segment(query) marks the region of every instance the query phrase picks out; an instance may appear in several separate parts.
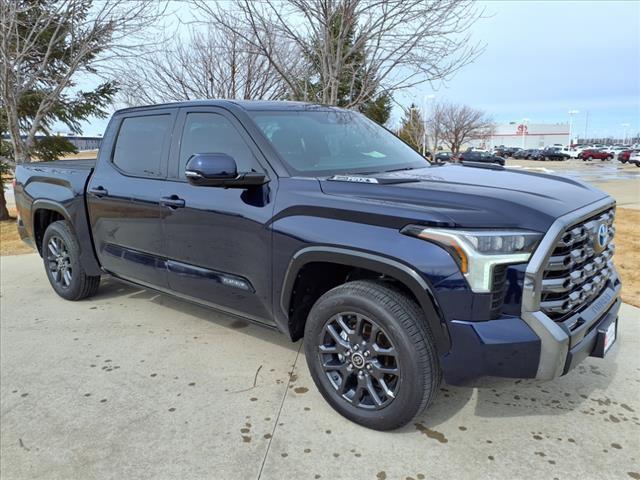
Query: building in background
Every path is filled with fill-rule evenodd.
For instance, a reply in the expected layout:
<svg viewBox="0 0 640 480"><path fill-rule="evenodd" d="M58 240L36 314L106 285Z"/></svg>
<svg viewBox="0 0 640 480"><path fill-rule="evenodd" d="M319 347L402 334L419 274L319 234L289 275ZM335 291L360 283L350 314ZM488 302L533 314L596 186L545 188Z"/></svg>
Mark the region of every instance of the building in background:
<svg viewBox="0 0 640 480"><path fill-rule="evenodd" d="M64 137L77 148L78 151L97 150L100 146L102 140L102 136L93 136L71 135L59 135L57 136L62 136ZM9 140L10 136L6 134L2 136L2 140ZM36 135L36 139L42 138L44 135Z"/></svg>
<svg viewBox="0 0 640 480"><path fill-rule="evenodd" d="M554 145L569 145L570 141L569 123L531 123L511 122L506 124L497 124L493 135L488 139L483 140L487 148L491 148L499 146L529 148L541 148Z"/></svg>
<svg viewBox="0 0 640 480"><path fill-rule="evenodd" d="M495 147L503 146L506 147L520 147L526 149L537 149L555 145L569 145L570 141L569 123L535 123L509 122L511 123L496 124L493 135L475 139L468 143L465 147L471 147L489 150Z"/></svg>

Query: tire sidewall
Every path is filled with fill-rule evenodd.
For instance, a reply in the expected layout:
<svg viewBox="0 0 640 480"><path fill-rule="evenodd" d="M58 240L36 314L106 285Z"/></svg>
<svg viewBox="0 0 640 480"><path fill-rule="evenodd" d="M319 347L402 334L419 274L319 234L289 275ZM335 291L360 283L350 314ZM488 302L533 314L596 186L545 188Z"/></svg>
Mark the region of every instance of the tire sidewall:
<svg viewBox="0 0 640 480"><path fill-rule="evenodd" d="M74 235L64 221L58 221L49 225L46 230L43 238L42 245L43 260L47 277L52 287L58 295L66 299L72 300L79 297L82 289L82 282L83 272L79 261L80 253L78 245ZM72 279L68 288L64 288L56 283L49 268L47 259L48 253L48 246L49 240L54 236L60 237L64 242L70 257L70 263L72 270Z"/></svg>
<svg viewBox="0 0 640 480"><path fill-rule="evenodd" d="M307 364L313 379L325 399L336 411L355 422L374 429L385 430L394 428L411 420L419 411L424 389L428 388L418 367L418 355L416 346L400 323L390 312L370 298L343 293L331 297L330 301L318 301L311 310L306 325L304 342ZM361 314L370 318L383 328L398 352L398 362L401 372L397 396L386 408L369 411L352 406L348 401L341 398L334 392L334 388L321 366L317 349L325 323L335 315L344 312L352 312Z"/></svg>

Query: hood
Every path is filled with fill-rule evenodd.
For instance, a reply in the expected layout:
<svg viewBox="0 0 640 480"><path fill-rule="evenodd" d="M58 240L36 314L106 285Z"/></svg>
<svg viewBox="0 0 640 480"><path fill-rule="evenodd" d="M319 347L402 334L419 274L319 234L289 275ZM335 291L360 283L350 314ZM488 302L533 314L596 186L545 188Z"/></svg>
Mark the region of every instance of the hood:
<svg viewBox="0 0 640 480"><path fill-rule="evenodd" d="M418 222L435 223L468 228L522 228L545 232L556 218L606 197L606 194L582 182L559 176L512 169L472 167L456 164L436 165L414 170L367 175L356 175L321 179L320 184L324 194L348 197L353 200L382 204L405 212L398 214L406 218L412 218Z"/></svg>

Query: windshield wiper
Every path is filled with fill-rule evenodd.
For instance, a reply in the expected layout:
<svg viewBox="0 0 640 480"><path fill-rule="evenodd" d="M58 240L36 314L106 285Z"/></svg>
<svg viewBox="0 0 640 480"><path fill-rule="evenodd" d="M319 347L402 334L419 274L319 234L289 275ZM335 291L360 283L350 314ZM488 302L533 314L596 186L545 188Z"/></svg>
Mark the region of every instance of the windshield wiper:
<svg viewBox="0 0 640 480"><path fill-rule="evenodd" d="M384 173L395 172L402 171L413 170L416 168L412 167L402 167L404 168L400 168L388 170L384 171Z"/></svg>

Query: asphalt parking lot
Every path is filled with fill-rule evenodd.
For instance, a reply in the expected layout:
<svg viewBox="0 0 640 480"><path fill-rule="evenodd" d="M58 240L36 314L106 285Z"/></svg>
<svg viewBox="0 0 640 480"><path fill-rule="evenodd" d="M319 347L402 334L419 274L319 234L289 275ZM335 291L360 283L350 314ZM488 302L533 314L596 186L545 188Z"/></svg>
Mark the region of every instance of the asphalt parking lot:
<svg viewBox="0 0 640 480"><path fill-rule="evenodd" d="M391 433L374 432L350 423L332 411L317 392L308 374L299 343L291 344L283 335L158 294L105 280L97 297L75 304L58 298L48 285L38 256L32 255L1 257L0 340L0 476L4 479L87 479L168 478L279 479L285 478L404 479L477 478L640 479L640 309L625 305L621 312L618 342L605 360L589 359L568 375L549 383L513 380L480 389L444 386L434 405L413 424Z"/></svg>

